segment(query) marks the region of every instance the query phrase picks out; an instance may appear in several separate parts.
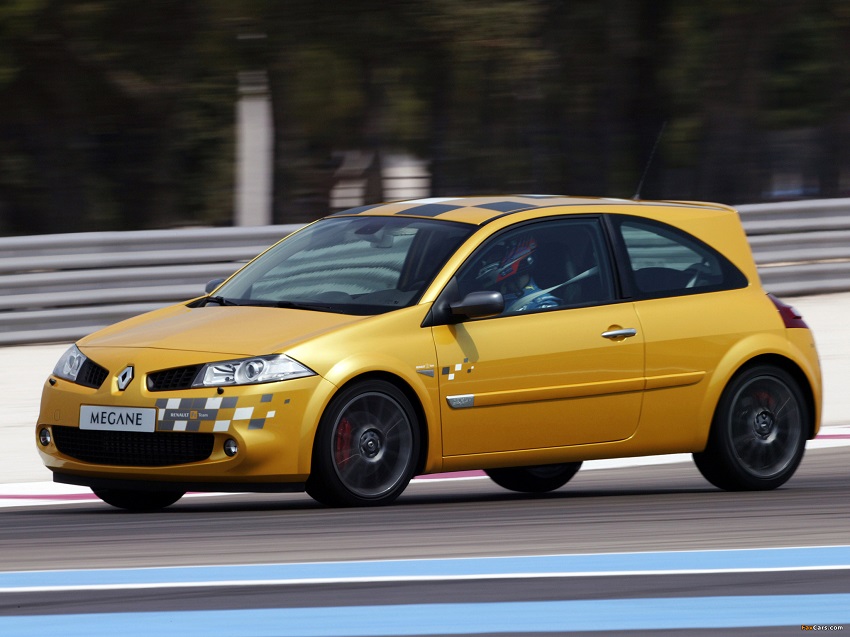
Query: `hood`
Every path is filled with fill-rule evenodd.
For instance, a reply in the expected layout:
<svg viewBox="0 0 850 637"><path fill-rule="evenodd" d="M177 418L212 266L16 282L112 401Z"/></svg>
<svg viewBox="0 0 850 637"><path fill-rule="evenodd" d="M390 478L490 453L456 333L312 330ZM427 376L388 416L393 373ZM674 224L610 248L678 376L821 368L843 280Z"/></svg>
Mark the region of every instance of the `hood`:
<svg viewBox="0 0 850 637"><path fill-rule="evenodd" d="M194 308L178 305L142 315L103 329L78 341L81 346L96 347L145 348L213 353L237 357L283 352L287 348L336 328L363 320L369 317L291 309L241 306L213 306Z"/></svg>

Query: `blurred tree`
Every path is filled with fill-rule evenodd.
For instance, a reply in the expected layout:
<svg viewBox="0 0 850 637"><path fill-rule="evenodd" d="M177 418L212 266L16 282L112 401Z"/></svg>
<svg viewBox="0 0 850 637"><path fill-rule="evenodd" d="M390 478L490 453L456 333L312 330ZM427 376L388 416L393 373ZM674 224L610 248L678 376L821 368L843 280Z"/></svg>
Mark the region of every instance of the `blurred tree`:
<svg viewBox="0 0 850 637"><path fill-rule="evenodd" d="M823 142L817 172L821 179L821 195L827 197L847 196L850 189L850 67L847 62L850 58L850 5L843 0L831 0L825 3L825 20L820 29L826 33L822 37L826 40L825 55L828 67L826 92L829 97L823 120Z"/></svg>
<svg viewBox="0 0 850 637"><path fill-rule="evenodd" d="M0 120L3 132L0 142L5 165L0 175L1 198L8 211L6 224L11 232L61 232L109 227L157 227L230 215L230 173L215 181L232 129L233 74L212 76L226 69L227 55L221 55L213 67L209 63L216 52L215 35L196 3L155 0L143 3L127 0L16 0L0 9L0 60L5 60L0 71ZM216 198L209 197L207 189L218 190Z"/></svg>
<svg viewBox="0 0 850 637"><path fill-rule="evenodd" d="M772 71L764 77L766 127L772 131L804 130L808 132L813 148L807 152L816 158L810 169L810 179L818 182L818 189L823 196L841 196L842 169L847 172L850 155L847 150L850 139L850 72L847 62L850 57L850 5L839 0L819 0L806 4L806 10L794 13L777 34L776 44L767 65Z"/></svg>
<svg viewBox="0 0 850 637"><path fill-rule="evenodd" d="M401 149L429 160L434 195L486 192L553 192L630 197L634 192L663 123L668 124L641 196L714 199L738 204L778 195L774 177L783 162L808 175L812 194L846 195L849 176L850 11L845 0L784 0L780 3L679 0L424 0L349 0L331 5L310 0L147 0L5 0L0 6L0 229L9 234L230 222L233 197L234 115L239 71L264 71L268 74L275 128L274 217L277 222L305 221L327 213L340 151L359 150L372 159L366 174L368 202L382 200L382 157ZM776 140L792 135L803 141L781 149Z"/></svg>
<svg viewBox="0 0 850 637"><path fill-rule="evenodd" d="M353 149L368 152L372 160L366 175L368 201L382 201L381 157L392 149L420 147L427 134L422 122L421 71L427 52L418 47L423 42L422 15L430 12L430 3L403 1L388 3L377 0L351 0L331 10L308 0L293 0L283 3L272 0L255 2L257 20L269 34L268 68L270 73L276 129L275 218L280 221L312 219L327 210L336 164L333 160L334 151Z"/></svg>

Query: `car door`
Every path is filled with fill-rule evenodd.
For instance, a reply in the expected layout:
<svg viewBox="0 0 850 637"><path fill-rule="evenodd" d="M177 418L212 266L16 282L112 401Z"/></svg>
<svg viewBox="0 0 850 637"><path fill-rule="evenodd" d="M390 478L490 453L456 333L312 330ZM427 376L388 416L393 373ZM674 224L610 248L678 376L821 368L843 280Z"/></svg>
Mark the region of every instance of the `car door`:
<svg viewBox="0 0 850 637"><path fill-rule="evenodd" d="M646 349L646 390L640 425L641 429L674 447L693 437L693 427L701 408L706 385L719 362L727 352L750 333L763 330L763 313L755 310L759 303L769 304L764 294L747 287L747 278L720 253L682 230L654 221L623 216L614 218L615 236L622 242L626 256L621 262L625 266L623 277L632 289L635 305L644 333Z"/></svg>
<svg viewBox="0 0 850 637"><path fill-rule="evenodd" d="M632 302L617 302L610 258L601 224L598 218L555 218L510 228L489 239L460 269L456 278L458 299L473 291L496 290L505 297L505 311L498 316L433 327L438 363L444 455L452 456L557 447L623 440L634 433L639 418L643 385L643 337Z"/></svg>

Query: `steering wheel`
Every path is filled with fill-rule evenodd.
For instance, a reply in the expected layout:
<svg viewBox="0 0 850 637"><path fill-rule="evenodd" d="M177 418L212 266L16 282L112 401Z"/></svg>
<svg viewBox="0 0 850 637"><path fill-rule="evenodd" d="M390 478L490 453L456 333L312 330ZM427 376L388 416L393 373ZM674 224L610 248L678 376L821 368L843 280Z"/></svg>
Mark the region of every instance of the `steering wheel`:
<svg viewBox="0 0 850 637"><path fill-rule="evenodd" d="M710 275L713 270L707 260L693 264L683 271L690 276L685 286L687 288L693 288L704 281L703 278L704 275Z"/></svg>

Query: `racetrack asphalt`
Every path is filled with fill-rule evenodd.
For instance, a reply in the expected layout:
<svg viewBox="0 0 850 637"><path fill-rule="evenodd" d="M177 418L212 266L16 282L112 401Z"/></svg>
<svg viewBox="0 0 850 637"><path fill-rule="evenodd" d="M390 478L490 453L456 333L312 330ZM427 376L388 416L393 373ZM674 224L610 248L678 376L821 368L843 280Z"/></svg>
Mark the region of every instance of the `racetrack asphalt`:
<svg viewBox="0 0 850 637"><path fill-rule="evenodd" d="M65 485L52 485L50 472L43 466L36 450L34 427L38 414L42 387L58 359L70 344L56 344L20 346L0 348L0 386L4 391L4 408L0 410L0 428L5 458L0 464L0 500L7 498L15 499L29 493L76 494L82 489ZM783 299L798 309L814 332L824 377L824 403L820 440L808 444L850 444L850 369L850 341L844 334L843 329L850 311L850 292ZM662 458L635 460L641 462L665 462ZM596 461L603 464L611 461Z"/></svg>

